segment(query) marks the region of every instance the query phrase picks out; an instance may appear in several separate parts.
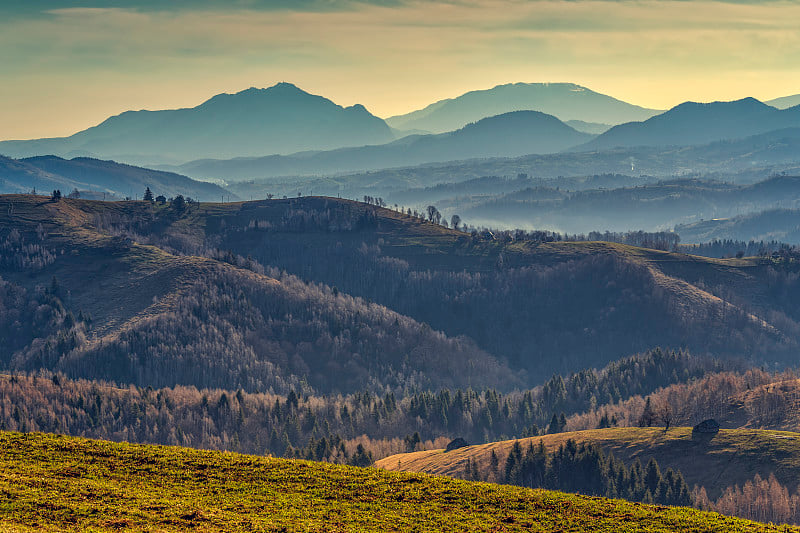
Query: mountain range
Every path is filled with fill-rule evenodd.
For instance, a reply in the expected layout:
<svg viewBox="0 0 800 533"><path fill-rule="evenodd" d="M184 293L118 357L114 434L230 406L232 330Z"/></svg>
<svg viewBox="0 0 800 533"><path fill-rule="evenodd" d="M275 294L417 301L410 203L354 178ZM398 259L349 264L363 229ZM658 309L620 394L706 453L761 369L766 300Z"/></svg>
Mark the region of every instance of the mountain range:
<svg viewBox="0 0 800 533"><path fill-rule="evenodd" d="M420 110L386 119L390 126L400 129L416 129L439 133L454 130L485 117L520 110L534 110L553 115L564 121L575 120L591 123L612 124L644 120L660 111L632 105L572 83L514 83L497 86L491 89L472 91L455 98L438 101Z"/></svg>
<svg viewBox="0 0 800 533"><path fill-rule="evenodd" d="M316 175L380 169L476 158L513 157L531 154L608 150L622 147L694 145L759 135L800 126L800 107L785 107L794 102L794 96L770 101L783 110L750 98L732 102L684 103L665 112L634 106L578 85L565 83L507 84L437 102L424 109L383 121L358 104L345 108L286 82L266 89L253 88L234 94L220 94L193 108L157 111L127 111L70 137L0 142L0 153L17 158L41 156L108 158L135 164L145 164L194 176L228 179L248 179L275 176ZM428 135L421 131L443 132Z"/></svg>
<svg viewBox="0 0 800 533"><path fill-rule="evenodd" d="M323 97L310 94L289 83L281 83L266 89L248 89L235 94L220 94L193 108L156 111L128 111L108 119L96 126L64 138L0 142L0 153L15 157L50 154L66 157L90 155L137 163L180 162L206 157L233 157L291 153L310 149L321 150L349 146L386 143L394 139L393 133L383 120L371 114L360 104L344 108Z"/></svg>
<svg viewBox="0 0 800 533"><path fill-rule="evenodd" d="M691 146L688 152L664 154L667 158L680 161L680 165L657 170L668 174L709 167L768 165L798 160L794 146L800 124L800 107L777 109L751 98L737 101L702 104L688 102L641 122L630 122L606 129L603 125L571 121L573 128L553 116L533 111L516 111L482 119L455 131L432 135L410 135L384 145L357 147L324 152L307 152L289 155L227 160L198 160L181 165L160 167L200 178L219 178L239 180L298 175L318 175L375 170L467 159L494 157L514 157L532 154L553 154L559 165L555 175L564 175L581 157L578 152L609 152L615 150L648 147L662 149ZM610 153L609 157L615 161L614 172L619 172L626 164L629 171L651 172L655 169L635 164L640 154L630 154L629 161ZM599 132L596 137L584 130ZM656 157L655 162L663 161L665 157ZM597 167L593 172L608 172ZM572 155L559 155L568 150Z"/></svg>
<svg viewBox="0 0 800 533"><path fill-rule="evenodd" d="M577 150L600 150L621 147L650 146L684 146L709 143L713 141L742 138L782 129L800 127L800 106L784 109L777 109L752 98L745 98L738 101L705 103L686 102L658 115L641 122L631 122L613 127L585 145L575 148Z"/></svg>
<svg viewBox="0 0 800 533"><path fill-rule="evenodd" d="M494 157L510 157L536 153L549 153L561 151L593 138L590 134L579 132L550 115L534 111L517 111L482 119L453 132L425 135L410 135L387 144L349 148L323 152L306 152L285 156L275 155L258 158L239 158L228 160L201 160L174 167L165 167L200 178L218 177L230 180L279 176L321 174L415 165L434 162Z"/></svg>

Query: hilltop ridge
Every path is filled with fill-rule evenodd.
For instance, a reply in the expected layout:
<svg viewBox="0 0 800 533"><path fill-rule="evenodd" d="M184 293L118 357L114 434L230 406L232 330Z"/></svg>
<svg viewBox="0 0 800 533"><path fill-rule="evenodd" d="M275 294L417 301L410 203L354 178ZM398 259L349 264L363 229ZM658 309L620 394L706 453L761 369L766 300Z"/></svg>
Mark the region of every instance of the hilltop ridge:
<svg viewBox="0 0 800 533"><path fill-rule="evenodd" d="M791 298L768 298L777 282L788 296L796 290L796 263L769 258L712 259L602 242L557 242L545 235L512 236L471 235L406 213L350 200L316 197L229 203L194 203L182 209L139 202L103 202L0 195L0 225L19 233L0 233L0 244L10 251L0 273L23 300L41 292L56 276L74 315L80 310L94 317L84 331L51 329L52 342L33 341L41 330L28 324L23 335L11 335L21 352L12 359L17 369L51 368L76 376L128 381L157 386L194 382L204 386L285 389L304 380L314 388L380 386L496 384L537 383L552 375L607 365L612 360L658 346L684 346L695 352L735 358L746 352L755 360L783 361L796 345L792 332L799 317ZM171 358L181 359L192 353L221 370L182 369L183 375L160 368ZM225 362L246 356L252 369L230 369ZM192 334L199 320L215 325L200 337ZM400 335L392 350L382 349L386 335ZM128 347L160 357L131 358ZM280 336L286 344L276 346L267 331ZM227 308L228 298L240 298L243 305ZM59 344L59 335L75 340Z"/></svg>

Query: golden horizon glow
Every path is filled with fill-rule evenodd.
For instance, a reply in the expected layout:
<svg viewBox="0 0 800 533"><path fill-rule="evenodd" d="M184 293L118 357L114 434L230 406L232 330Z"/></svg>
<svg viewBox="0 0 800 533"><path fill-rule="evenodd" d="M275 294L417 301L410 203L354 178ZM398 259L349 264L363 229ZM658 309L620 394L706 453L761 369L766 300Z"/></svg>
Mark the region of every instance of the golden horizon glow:
<svg viewBox="0 0 800 533"><path fill-rule="evenodd" d="M339 9L225 9L158 11L145 8L74 8L49 10L0 19L0 62L4 70L0 92L0 139L20 139L69 135L126 110L192 107L219 93L269 86L284 80L345 106L359 103L382 118L417 110L438 100L510 82L571 82L645 108L666 109L685 101L731 100L750 96L763 100L800 93L800 36L795 21L800 20L800 5L796 2L734 2L547 0L528 2L517 0L466 0L450 2L349 3Z"/></svg>

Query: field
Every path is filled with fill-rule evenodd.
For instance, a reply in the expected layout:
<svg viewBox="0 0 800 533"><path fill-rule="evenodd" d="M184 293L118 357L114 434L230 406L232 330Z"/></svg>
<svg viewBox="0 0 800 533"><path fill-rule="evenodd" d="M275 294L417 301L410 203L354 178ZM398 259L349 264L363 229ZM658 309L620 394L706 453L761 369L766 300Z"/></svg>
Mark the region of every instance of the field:
<svg viewBox="0 0 800 533"><path fill-rule="evenodd" d="M765 525L685 508L660 507L491 484L469 482L420 474L397 473L308 462L170 447L121 444L52 435L0 433L0 532L46 531L296 531L608 531L800 531L791 527Z"/></svg>
<svg viewBox="0 0 800 533"><path fill-rule="evenodd" d="M722 430L716 435L693 436L690 428L672 428L667 431L662 428L613 428L552 434L520 440L523 446L542 440L548 450L553 450L568 439L595 443L627 464L638 459L644 464L653 456L663 470L670 467L681 471L689 486L697 485L704 486L711 497L717 497L727 486L741 485L758 474L766 478L772 471L781 482L795 489L800 478L800 434L791 432L743 429ZM515 441L511 440L461 448L445 454L441 449L394 455L378 461L376 466L390 470L410 471L453 476L462 476L468 457L477 462L483 471L487 471L492 450L503 462Z"/></svg>

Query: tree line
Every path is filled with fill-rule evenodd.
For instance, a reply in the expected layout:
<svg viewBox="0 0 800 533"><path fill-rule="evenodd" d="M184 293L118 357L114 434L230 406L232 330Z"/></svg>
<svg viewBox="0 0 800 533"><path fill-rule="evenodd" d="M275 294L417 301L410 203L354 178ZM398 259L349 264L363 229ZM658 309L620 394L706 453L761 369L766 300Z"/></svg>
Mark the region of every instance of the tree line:
<svg viewBox="0 0 800 533"><path fill-rule="evenodd" d="M377 459L389 454L420 449L437 440L459 437L478 443L564 431L565 426L548 424L554 417L559 420L586 410L601 402L649 393L671 383L695 379L715 367L715 363L680 352L653 351L615 363L600 371L588 370L568 376L555 376L535 389L504 394L496 390L450 389L376 393L366 390L347 395L314 395L297 387L282 395L242 390L204 389L193 386L154 388L70 379L62 374L15 374L0 378L0 429L51 432L135 442L181 445L262 454L299 456L319 460L338 460L337 443L348 442L350 453L358 443ZM320 447L333 453L320 455L318 445L323 437L328 444Z"/></svg>
<svg viewBox="0 0 800 533"><path fill-rule="evenodd" d="M609 453L607 456L599 446L583 442L579 443L569 439L549 454L541 441L535 447L531 441L524 451L519 441L515 442L506 459L504 468L499 473L497 456L493 455L489 466L490 474L499 477L505 483L534 488L540 488L612 498L621 498L631 501L690 507L694 502L693 496L681 473L669 469L663 474L656 460L651 458L645 467L637 460L629 467Z"/></svg>

